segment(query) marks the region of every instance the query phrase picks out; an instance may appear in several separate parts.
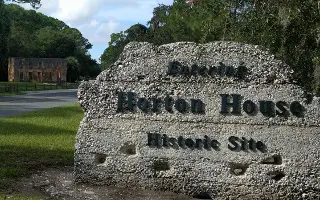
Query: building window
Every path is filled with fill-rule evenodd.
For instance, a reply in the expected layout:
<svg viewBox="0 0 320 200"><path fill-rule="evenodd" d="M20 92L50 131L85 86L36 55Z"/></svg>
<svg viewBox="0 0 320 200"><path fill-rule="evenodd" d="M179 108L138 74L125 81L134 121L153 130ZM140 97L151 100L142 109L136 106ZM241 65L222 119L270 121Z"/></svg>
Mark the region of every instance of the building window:
<svg viewBox="0 0 320 200"><path fill-rule="evenodd" d="M23 80L24 78L24 74L21 70L20 72L20 80Z"/></svg>
<svg viewBox="0 0 320 200"><path fill-rule="evenodd" d="M32 72L29 72L29 79L30 81L33 80Z"/></svg>
<svg viewBox="0 0 320 200"><path fill-rule="evenodd" d="M53 80L52 79L52 72L50 72L49 75L49 81Z"/></svg>
<svg viewBox="0 0 320 200"><path fill-rule="evenodd" d="M38 72L38 81L41 82L41 72Z"/></svg>

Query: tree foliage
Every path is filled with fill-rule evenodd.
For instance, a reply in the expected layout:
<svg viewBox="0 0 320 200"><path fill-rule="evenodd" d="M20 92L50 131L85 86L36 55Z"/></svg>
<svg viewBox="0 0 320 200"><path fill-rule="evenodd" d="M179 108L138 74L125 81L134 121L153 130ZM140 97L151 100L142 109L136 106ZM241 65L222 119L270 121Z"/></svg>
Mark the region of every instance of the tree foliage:
<svg viewBox="0 0 320 200"><path fill-rule="evenodd" d="M7 77L7 68L8 46L7 48L9 35L10 25L7 13L4 2L0 0L0 80L5 80Z"/></svg>
<svg viewBox="0 0 320 200"><path fill-rule="evenodd" d="M1 17L0 20L0 32L5 36L1 38L0 56L4 60L1 64L2 74L1 80L7 80L7 61L8 57L23 57L56 58L67 58L72 57L71 61L70 67L67 79L74 81L80 78L80 76L86 77L95 77L100 71L97 67L98 65L96 61L92 59L88 52L88 50L92 48L92 44L85 38L84 38L79 30L70 27L63 22L32 10L26 10L19 6L14 4L5 5L2 3L0 7L4 12L0 12ZM39 4L38 1L27 1L30 3ZM75 63L74 59L78 60ZM74 69L75 66L79 69Z"/></svg>
<svg viewBox="0 0 320 200"><path fill-rule="evenodd" d="M124 32L122 31L118 33L112 33L108 48L106 49L100 58L102 68L105 69L109 67L116 61L123 50L126 44L127 44L132 41L143 41L148 30L148 28L147 27L140 24L135 24L125 31Z"/></svg>
<svg viewBox="0 0 320 200"><path fill-rule="evenodd" d="M247 0L205 0L189 1L193 4L188 3L184 0L175 0L171 6L160 5L154 9L153 15L148 24L147 31L138 37L126 37L126 34L120 34L122 39L113 41L112 46L109 46L101 57L101 62L110 65L118 58L124 45L130 41L147 41L158 45L175 42L184 41L190 41L200 43L204 43L214 41L233 41L263 46L269 50L292 67L295 72L294 76L299 84L310 90L314 89L313 78L313 72L315 65L315 60L320 57L319 42L320 44L320 5L318 1L310 0L269 0L265 1Z"/></svg>

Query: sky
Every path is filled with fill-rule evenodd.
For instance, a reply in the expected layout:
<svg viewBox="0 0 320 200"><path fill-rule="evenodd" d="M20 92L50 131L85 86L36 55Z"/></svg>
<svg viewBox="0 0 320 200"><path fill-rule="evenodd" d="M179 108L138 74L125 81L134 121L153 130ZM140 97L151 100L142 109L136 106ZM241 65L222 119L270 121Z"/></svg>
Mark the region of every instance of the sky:
<svg viewBox="0 0 320 200"><path fill-rule="evenodd" d="M84 37L88 39L93 46L93 48L89 51L93 58L99 61L99 58L103 52L108 46L108 42L110 41L110 35L127 29L131 26L138 23L146 25L152 16L153 8L157 7L160 4L164 4L168 5L173 3L173 0L41 0L42 5L37 11L60 20L64 22L71 27L80 30ZM29 4L19 4L27 9L32 9Z"/></svg>

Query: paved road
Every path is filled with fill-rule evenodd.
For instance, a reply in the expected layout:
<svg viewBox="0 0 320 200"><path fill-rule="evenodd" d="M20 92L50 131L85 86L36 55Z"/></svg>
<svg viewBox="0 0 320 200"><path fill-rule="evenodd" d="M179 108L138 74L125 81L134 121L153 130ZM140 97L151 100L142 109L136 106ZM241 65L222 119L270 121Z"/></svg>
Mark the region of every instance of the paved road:
<svg viewBox="0 0 320 200"><path fill-rule="evenodd" d="M68 104L77 103L77 89L69 89L67 90L58 90L36 91L28 92L27 94L14 96L0 97L0 117L5 117L15 115L22 113L27 112L48 108L60 106Z"/></svg>

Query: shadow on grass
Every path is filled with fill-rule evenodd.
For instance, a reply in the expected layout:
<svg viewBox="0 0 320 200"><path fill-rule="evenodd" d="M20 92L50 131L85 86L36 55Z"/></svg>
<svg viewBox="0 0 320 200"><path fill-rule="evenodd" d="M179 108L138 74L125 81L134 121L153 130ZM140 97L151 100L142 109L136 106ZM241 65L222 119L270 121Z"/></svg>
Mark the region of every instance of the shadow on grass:
<svg viewBox="0 0 320 200"><path fill-rule="evenodd" d="M44 135L44 134L48 136L51 135L59 135L63 132L63 135L75 135L76 131L69 129L66 128L68 127L62 128L60 128L52 126L44 126L19 122L13 122L9 121L3 122L0 119L0 135L31 135Z"/></svg>
<svg viewBox="0 0 320 200"><path fill-rule="evenodd" d="M74 116L83 116L83 111L79 104L77 103L71 106L67 106L54 108L45 109L45 110L34 111L31 117L29 113L24 113L14 117L15 118L23 119L24 118L44 118L48 117L52 118L57 117L62 117L69 121L70 118L74 118Z"/></svg>
<svg viewBox="0 0 320 200"><path fill-rule="evenodd" d="M53 167L72 166L73 164L74 151L70 150L53 149L45 148L37 148L25 147L9 145L0 145L0 190L8 188L16 179L20 177L29 175L37 170L43 169L47 167Z"/></svg>
<svg viewBox="0 0 320 200"><path fill-rule="evenodd" d="M10 96L23 95L28 93L25 92L15 92L11 93L0 93L0 97L5 96Z"/></svg>
<svg viewBox="0 0 320 200"><path fill-rule="evenodd" d="M73 105L54 108L38 111L0 119L0 189L4 189L9 186L16 178L28 175L37 170L47 167L61 167L74 165L73 164L75 137L81 120L83 116L83 112L78 104L73 104Z"/></svg>
<svg viewBox="0 0 320 200"><path fill-rule="evenodd" d="M45 110L35 111L31 113L26 113L15 116L4 118L0 118L0 135L55 135L59 134L70 135L75 135L79 126L79 124L83 116L83 112L79 105L75 104L74 105L47 109Z"/></svg>

